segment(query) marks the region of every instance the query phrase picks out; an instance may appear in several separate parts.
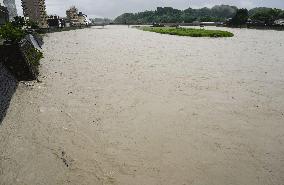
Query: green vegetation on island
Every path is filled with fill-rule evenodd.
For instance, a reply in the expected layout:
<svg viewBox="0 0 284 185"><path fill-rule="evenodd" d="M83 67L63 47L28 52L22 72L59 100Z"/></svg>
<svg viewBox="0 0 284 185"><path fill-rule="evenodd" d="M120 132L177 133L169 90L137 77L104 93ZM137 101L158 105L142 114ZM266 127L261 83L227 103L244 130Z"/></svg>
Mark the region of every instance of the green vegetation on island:
<svg viewBox="0 0 284 185"><path fill-rule="evenodd" d="M148 31L163 34L176 35L181 36L200 37L233 37L234 35L234 34L227 31L215 30L196 29L188 28L180 28L162 27L141 27L140 29L144 31Z"/></svg>

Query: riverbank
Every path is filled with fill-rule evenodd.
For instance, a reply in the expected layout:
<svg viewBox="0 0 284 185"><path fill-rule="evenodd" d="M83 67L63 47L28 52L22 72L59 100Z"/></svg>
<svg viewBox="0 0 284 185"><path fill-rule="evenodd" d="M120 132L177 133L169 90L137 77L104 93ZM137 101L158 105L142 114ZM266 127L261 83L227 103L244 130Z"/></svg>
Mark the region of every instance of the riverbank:
<svg viewBox="0 0 284 185"><path fill-rule="evenodd" d="M12 75L11 74L2 63L1 61L0 64L0 126L1 128L1 124L5 116L11 100L15 91L16 91L17 85L18 83L14 76Z"/></svg>
<svg viewBox="0 0 284 185"><path fill-rule="evenodd" d="M284 73L283 54L284 32L219 28L232 32L236 36L225 39L219 38L215 39L186 37L177 37L146 32L124 26L108 26L103 29L94 28L47 34L44 38L45 43L43 47L44 57L41 62L39 83L19 84L17 90L14 94L5 118L0 128L0 185L36 185L40 184L65 185L92 184L105 185L155 185L159 184L168 185L192 184L213 185L238 185L243 184L256 185L279 184L283 183L284 163L280 160L284 154L284 150L282 146L284 129Z"/></svg>
<svg viewBox="0 0 284 185"><path fill-rule="evenodd" d="M52 28L40 29L36 31L41 34L51 33L60 32L71 31L75 30L82 29L90 28L90 26L82 26L84 25L80 26L66 27L61 28L53 27L55 28L50 27Z"/></svg>
<svg viewBox="0 0 284 185"><path fill-rule="evenodd" d="M284 26L266 26L248 25L237 26L235 27L231 26L227 26L223 24L215 23L204 23L200 24L186 23L160 23L157 25L162 25L166 27L174 27L178 26L183 27L191 27L200 28L200 26L208 27L212 27L212 28L216 27L230 28L240 28L244 29L261 30L271 30L282 31L284 30ZM153 26L153 24L152 23L148 23L146 24L129 24L130 27L131 26ZM125 24L110 24L113 25L120 25L129 26Z"/></svg>

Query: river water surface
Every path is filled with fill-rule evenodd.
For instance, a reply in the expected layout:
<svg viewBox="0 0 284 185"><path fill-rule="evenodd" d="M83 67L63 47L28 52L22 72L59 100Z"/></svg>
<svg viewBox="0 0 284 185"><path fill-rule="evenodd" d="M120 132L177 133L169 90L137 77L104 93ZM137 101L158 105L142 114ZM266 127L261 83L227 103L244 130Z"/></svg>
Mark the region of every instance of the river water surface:
<svg viewBox="0 0 284 185"><path fill-rule="evenodd" d="M282 185L284 181L284 63L284 32L240 29L228 29L236 35L232 38L196 38L172 36L142 31L121 26L108 26L103 29L95 28L48 34L45 38L44 53L45 57L42 61L40 83L20 83L14 95L6 116L0 128L0 185L7 185L80 185L109 184L130 185Z"/></svg>

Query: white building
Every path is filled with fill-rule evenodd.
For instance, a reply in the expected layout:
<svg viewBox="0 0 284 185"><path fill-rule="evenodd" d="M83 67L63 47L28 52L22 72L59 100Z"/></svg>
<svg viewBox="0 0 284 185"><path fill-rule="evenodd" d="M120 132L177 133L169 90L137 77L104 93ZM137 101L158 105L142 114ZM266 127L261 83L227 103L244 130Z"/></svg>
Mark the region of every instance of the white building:
<svg viewBox="0 0 284 185"><path fill-rule="evenodd" d="M284 19L278 19L280 20L276 20L274 23L275 25L279 25L284 26Z"/></svg>
<svg viewBox="0 0 284 185"><path fill-rule="evenodd" d="M86 25L87 26L91 24L91 22L87 16L88 15L86 15L81 12L79 12L78 17L78 19L81 25Z"/></svg>

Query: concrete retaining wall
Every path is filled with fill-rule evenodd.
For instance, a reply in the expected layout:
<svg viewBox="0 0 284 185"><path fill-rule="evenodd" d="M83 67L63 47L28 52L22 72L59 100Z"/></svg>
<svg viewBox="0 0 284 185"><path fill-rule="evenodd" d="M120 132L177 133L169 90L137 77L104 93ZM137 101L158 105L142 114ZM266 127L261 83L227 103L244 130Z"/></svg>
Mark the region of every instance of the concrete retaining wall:
<svg viewBox="0 0 284 185"><path fill-rule="evenodd" d="M17 81L12 74L8 71L4 65L0 62L0 125L4 118L8 109L9 105L13 95L16 90L17 84L18 84Z"/></svg>
<svg viewBox="0 0 284 185"><path fill-rule="evenodd" d="M38 72L37 66L34 65L36 59L35 47L34 47L32 43L25 39L18 44L4 45L0 45L0 60L9 71L15 76L17 80L21 81L25 81L34 80L37 78Z"/></svg>

